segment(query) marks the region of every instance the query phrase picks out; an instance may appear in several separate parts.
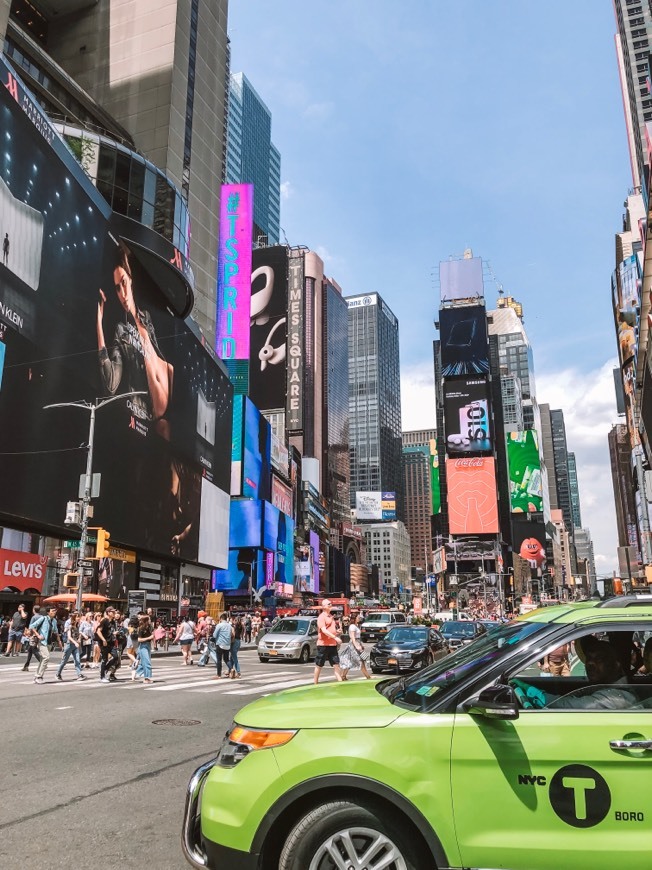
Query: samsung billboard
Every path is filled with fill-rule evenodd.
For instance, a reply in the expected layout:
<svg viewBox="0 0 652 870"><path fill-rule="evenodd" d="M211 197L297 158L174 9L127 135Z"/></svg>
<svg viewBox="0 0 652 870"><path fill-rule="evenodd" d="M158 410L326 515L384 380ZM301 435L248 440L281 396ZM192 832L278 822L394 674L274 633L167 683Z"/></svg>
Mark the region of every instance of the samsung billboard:
<svg viewBox="0 0 652 870"><path fill-rule="evenodd" d="M447 378L444 384L444 410L445 416L446 450L449 455L468 453L487 453L492 451L489 410L488 387L485 377L464 376L466 377Z"/></svg>
<svg viewBox="0 0 652 870"><path fill-rule="evenodd" d="M3 194L0 200L0 225L13 227L6 258L0 267L0 338L6 355L0 397L0 515L63 535L67 501L76 499L80 475L85 471L89 430L89 413L69 404L116 398L98 411L95 423L93 472L101 475L100 495L93 500L93 524L107 528L116 544L217 567L227 563L230 457L224 446L230 441L233 389L222 366L185 321L170 311L175 299L191 299L181 253L154 231L112 211L10 71L1 63L0 112L4 158L0 163Z"/></svg>

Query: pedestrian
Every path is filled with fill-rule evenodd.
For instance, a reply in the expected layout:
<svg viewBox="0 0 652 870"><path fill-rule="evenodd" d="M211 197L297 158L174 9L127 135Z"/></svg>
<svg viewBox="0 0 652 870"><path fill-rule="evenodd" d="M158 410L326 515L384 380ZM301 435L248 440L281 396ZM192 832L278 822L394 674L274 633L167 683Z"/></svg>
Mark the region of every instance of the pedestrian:
<svg viewBox="0 0 652 870"><path fill-rule="evenodd" d="M34 681L37 684L42 684L44 675L47 668L50 656L50 645L56 636L60 649L63 646L59 635L56 618L57 606L50 606L47 610L46 615L38 617L34 622L33 627L39 642L39 651L41 656Z"/></svg>
<svg viewBox="0 0 652 870"><path fill-rule="evenodd" d="M138 639L139 619L137 615L125 619L127 638L126 653L130 660L130 667L132 671L132 679L138 663Z"/></svg>
<svg viewBox="0 0 652 870"><path fill-rule="evenodd" d="M145 613L139 615L138 620L137 636L138 642L138 665L136 670L132 672L132 680L142 675L144 684L148 684L153 683L152 675L151 654L151 646L154 635L154 630L149 615Z"/></svg>
<svg viewBox="0 0 652 870"><path fill-rule="evenodd" d="M342 671L342 680L347 680L347 675L350 669L360 669L367 680L372 678L365 665L369 655L361 641L359 623L362 618L358 615L351 617L351 618L348 632L349 638L349 644L342 652L340 656L340 664Z"/></svg>
<svg viewBox="0 0 652 870"><path fill-rule="evenodd" d="M224 675L226 679L230 676L229 671L229 660L231 645L233 634L233 629L229 621L226 613L222 613L219 621L213 633L213 640L215 644L217 674L213 679L218 679L222 678L222 667L223 663L227 665L227 673Z"/></svg>
<svg viewBox="0 0 652 870"><path fill-rule="evenodd" d="M32 612L32 616L27 630L29 633L29 642L26 661L21 671L28 671L32 657L36 658L38 664L41 660L41 655L39 649L40 645L38 636L34 628L35 621L40 618L40 613L41 609L40 605L34 605Z"/></svg>
<svg viewBox="0 0 652 870"><path fill-rule="evenodd" d="M571 675L570 660L570 644L563 644L546 655L543 660L542 670L552 676L558 676L567 677Z"/></svg>
<svg viewBox="0 0 652 870"><path fill-rule="evenodd" d="M180 642L184 665L193 665L192 652L192 644L195 638L195 623L188 619L183 619L178 626L175 638L174 643Z"/></svg>
<svg viewBox="0 0 652 870"><path fill-rule="evenodd" d="M261 625L261 619L260 615L257 611L252 618L252 633L253 641L256 642L257 640Z"/></svg>
<svg viewBox="0 0 652 870"><path fill-rule="evenodd" d="M93 645L93 614L89 611L79 620L79 627L81 644L80 649L80 665L83 661L85 669L90 669Z"/></svg>
<svg viewBox="0 0 652 870"><path fill-rule="evenodd" d="M97 669L100 665L101 659L101 645L97 637L97 631L101 622L103 617L100 612L96 612L93 616L92 624L93 628L93 662L91 666L93 669Z"/></svg>
<svg viewBox="0 0 652 870"><path fill-rule="evenodd" d="M118 681L115 675L115 671L117 660L117 656L115 650L115 628L114 619L115 611L113 607L109 607L105 609L104 616L99 623L95 636L100 648L101 659L100 674L100 681L105 683Z"/></svg>
<svg viewBox="0 0 652 870"><path fill-rule="evenodd" d="M233 631L228 665L230 678L234 679L241 677L238 655L241 646L244 629L244 624L241 619L236 618L233 623L232 627Z"/></svg>
<svg viewBox="0 0 652 870"><path fill-rule="evenodd" d="M342 681L342 677L339 662L338 648L342 641L336 631L336 623L331 614L332 605L329 599L324 599L321 605L322 611L319 616L317 624L318 630L318 636L315 659L314 684L318 684L321 671L326 661L330 663L338 681Z"/></svg>
<svg viewBox="0 0 652 870"><path fill-rule="evenodd" d="M61 661L56 673L56 679L62 682L62 672L70 657L72 656L77 675L77 680L84 680L80 660L80 656L81 638L79 613L72 612L67 622L66 637L66 643Z"/></svg>
<svg viewBox="0 0 652 870"><path fill-rule="evenodd" d="M24 604L20 603L17 610L13 615L8 634L8 642L6 650L4 654L6 657L19 655L22 649L22 639L24 630L27 624L27 613Z"/></svg>
<svg viewBox="0 0 652 870"><path fill-rule="evenodd" d="M244 640L246 644L250 644L252 639L252 618L250 614L247 614L244 621Z"/></svg>
<svg viewBox="0 0 652 870"><path fill-rule="evenodd" d="M161 620L156 620L156 625L154 631L154 650L159 650L159 645L163 643L167 636L166 628L162 625Z"/></svg>
<svg viewBox="0 0 652 870"><path fill-rule="evenodd" d="M3 265L7 266L10 248L10 242L9 237L7 231L3 240L2 249L2 257Z"/></svg>

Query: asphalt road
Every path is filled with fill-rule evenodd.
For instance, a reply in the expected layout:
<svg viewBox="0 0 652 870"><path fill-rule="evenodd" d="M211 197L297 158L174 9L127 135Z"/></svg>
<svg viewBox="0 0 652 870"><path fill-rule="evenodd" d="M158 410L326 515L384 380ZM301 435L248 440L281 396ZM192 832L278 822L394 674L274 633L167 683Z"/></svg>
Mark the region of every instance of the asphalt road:
<svg viewBox="0 0 652 870"><path fill-rule="evenodd" d="M54 682L59 654L53 653L43 686L32 683L33 675L19 671L26 657L0 660L0 723L2 746L0 773L0 841L3 856L12 860L3 866L22 866L34 870L92 866L104 870L130 870L138 864L152 870L179 870L187 866L180 848L180 828L187 781L195 768L214 755L237 710L258 696L312 680L312 665L276 662L261 665L254 650L240 652L242 679L215 681L213 668L184 667L178 657L158 658L153 663L155 684L148 686L131 682L128 667L120 668L118 684L100 684L98 670L84 672L90 676L86 683L75 682L71 663L64 672L65 683ZM161 719L198 720L196 725L153 724Z"/></svg>

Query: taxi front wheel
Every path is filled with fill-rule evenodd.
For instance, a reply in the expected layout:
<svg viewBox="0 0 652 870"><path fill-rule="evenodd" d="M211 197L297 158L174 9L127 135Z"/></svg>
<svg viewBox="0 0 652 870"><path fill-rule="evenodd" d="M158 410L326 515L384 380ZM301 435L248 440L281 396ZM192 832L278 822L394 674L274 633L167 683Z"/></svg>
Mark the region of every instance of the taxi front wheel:
<svg viewBox="0 0 652 870"><path fill-rule="evenodd" d="M409 840L405 825L373 810L348 801L330 801L316 808L302 818L291 831L283 848L279 861L279 870L376 870L423 870L426 866Z"/></svg>

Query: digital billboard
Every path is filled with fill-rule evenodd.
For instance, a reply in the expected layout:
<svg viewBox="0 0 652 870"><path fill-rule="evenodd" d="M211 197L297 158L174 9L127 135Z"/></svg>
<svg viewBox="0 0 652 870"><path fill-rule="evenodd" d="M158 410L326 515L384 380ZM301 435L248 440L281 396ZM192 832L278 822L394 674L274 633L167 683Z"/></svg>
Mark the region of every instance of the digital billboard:
<svg viewBox="0 0 652 870"><path fill-rule="evenodd" d="M446 460L446 469L448 492L449 530L451 534L495 534L499 532L495 469L494 457L467 457Z"/></svg>
<svg viewBox="0 0 652 870"><path fill-rule="evenodd" d="M294 584L294 535L295 525L294 520L270 504L265 502L264 511L264 531L263 542L265 549L272 551L276 554L274 578L276 582Z"/></svg>
<svg viewBox="0 0 652 870"><path fill-rule="evenodd" d="M212 572L212 589L233 595L247 595L252 590L257 590L265 587L266 575L265 558L266 554L261 550L244 549L231 549L229 553L228 566L225 570L216 570Z"/></svg>
<svg viewBox="0 0 652 870"><path fill-rule="evenodd" d="M362 491L356 493L356 515L358 520L373 521L379 521L383 520L390 521L396 519L396 505L395 492L372 492Z"/></svg>
<svg viewBox="0 0 652 870"><path fill-rule="evenodd" d="M461 306L441 309L439 314L442 373L444 377L469 374L489 374L488 343L486 312L485 306Z"/></svg>
<svg viewBox="0 0 652 870"><path fill-rule="evenodd" d="M318 535L314 530L310 530L309 535L309 541L311 557L311 586L310 591L316 594L320 592L320 540Z"/></svg>
<svg viewBox="0 0 652 870"><path fill-rule="evenodd" d="M253 218L253 184L224 184L221 189L220 212L220 233L218 251L217 307L216 316L216 351L218 356L224 360L237 394L248 393L248 375L250 351L250 320Z"/></svg>
<svg viewBox="0 0 652 870"><path fill-rule="evenodd" d="M286 485L273 474L272 477L271 503L282 512L291 517L293 516L293 494L291 488Z"/></svg>
<svg viewBox="0 0 652 870"><path fill-rule="evenodd" d="M431 501L431 510L433 515L438 515L441 511L441 490L439 466L439 459L437 449L437 443L436 439L430 439L429 443L430 465Z"/></svg>
<svg viewBox="0 0 652 870"><path fill-rule="evenodd" d="M482 267L482 260L479 256L468 259L441 261L439 270L440 278L440 293L442 302L456 300L484 297L484 291Z"/></svg>
<svg viewBox="0 0 652 870"><path fill-rule="evenodd" d="M1 63L0 114L3 137L1 224L14 227L6 261L0 267L0 334L6 352L0 400L0 514L64 533L65 504L77 496L79 477L85 471L90 413L69 404L116 399L97 410L94 433L93 472L101 475L100 495L93 499L94 523L110 530L112 541L139 550L217 566L225 564L228 539L230 456L222 447L231 439L232 387L221 364L182 318L170 313L171 287L186 287L181 253L154 231L112 211L10 71Z"/></svg>
<svg viewBox="0 0 652 870"><path fill-rule="evenodd" d="M263 538L263 502L257 500L243 499L241 500L233 500L231 504L229 543L230 548L262 547Z"/></svg>
<svg viewBox="0 0 652 870"><path fill-rule="evenodd" d="M509 432L506 436L507 456L509 472L511 511L515 513L524 513L541 512L543 508L543 499L542 480L538 438L536 430L529 430L522 432Z"/></svg>
<svg viewBox="0 0 652 870"><path fill-rule="evenodd" d="M271 426L264 416L257 409L250 399L244 398L244 427L243 450L242 483L242 496L269 501L271 493Z"/></svg>
<svg viewBox="0 0 652 870"><path fill-rule="evenodd" d="M485 377L464 376L466 377L447 378L444 384L444 403L446 442L446 449L448 454L492 452L489 411L488 386Z"/></svg>
<svg viewBox="0 0 652 870"><path fill-rule="evenodd" d="M288 330L288 249L284 246L254 249L252 257L250 353L249 397L260 410L286 409L286 350Z"/></svg>
<svg viewBox="0 0 652 870"><path fill-rule="evenodd" d="M624 365L637 354L640 319L641 285L639 263L637 255L633 254L622 261L612 275L612 298L618 339L620 363Z"/></svg>
<svg viewBox="0 0 652 870"><path fill-rule="evenodd" d="M304 320L305 316L304 287L305 264L303 252L290 257L288 265L288 324L287 343L288 347L287 378L287 429L291 431L303 430L303 409L305 338Z"/></svg>
<svg viewBox="0 0 652 870"><path fill-rule="evenodd" d="M514 519L512 524L513 532L513 551L528 562L533 569L540 569L545 564L546 558L545 550L546 542L545 527L543 522L530 522L524 519Z"/></svg>

